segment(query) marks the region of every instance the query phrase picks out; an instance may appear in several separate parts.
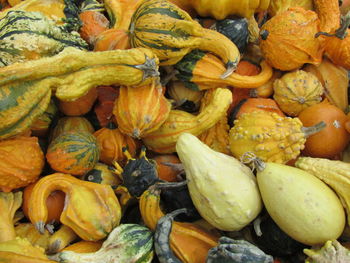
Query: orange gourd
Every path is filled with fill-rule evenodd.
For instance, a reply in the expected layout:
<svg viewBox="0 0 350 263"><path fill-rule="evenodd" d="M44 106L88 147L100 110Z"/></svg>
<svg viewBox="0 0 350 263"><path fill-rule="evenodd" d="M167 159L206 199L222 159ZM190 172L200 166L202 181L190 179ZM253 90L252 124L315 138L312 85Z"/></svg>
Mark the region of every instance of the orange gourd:
<svg viewBox="0 0 350 263"><path fill-rule="evenodd" d="M100 150L100 156L99 160L105 164L112 165L113 161L119 162L125 162L127 158L123 152L123 147L128 147L128 150L131 156L135 156L137 146L135 140L131 137L125 134L121 133L119 129L115 127L116 126L112 123L106 127L104 127L98 130L94 133Z"/></svg>
<svg viewBox="0 0 350 263"><path fill-rule="evenodd" d="M235 117L236 118L240 118L238 117L245 113L249 113L255 111L263 110L264 111L274 112L283 117L285 116L283 112L280 109L277 104L273 99L265 98L249 98L244 101L244 102L240 107Z"/></svg>
<svg viewBox="0 0 350 263"><path fill-rule="evenodd" d="M68 116L80 116L85 114L89 112L91 109L94 103L97 98L98 93L96 88L93 88L88 91L88 93L81 97L73 101L65 101L59 100L59 105L58 105L61 112Z"/></svg>
<svg viewBox="0 0 350 263"><path fill-rule="evenodd" d="M129 39L129 36L126 30L112 28L107 30L103 32L97 37L94 48L94 51L101 51L119 49L130 49L131 47Z"/></svg>
<svg viewBox="0 0 350 263"><path fill-rule="evenodd" d="M272 67L285 71L297 69L306 63L317 64L321 62L323 53L322 42L314 36L319 30L319 26L320 22L316 13L312 11L308 10L307 11L300 7L294 7L283 12L279 13L267 21L261 28L259 42L260 40L260 47L263 55L267 61Z"/></svg>
<svg viewBox="0 0 350 263"><path fill-rule="evenodd" d="M322 102L314 105L307 108L300 113L298 117L301 121L304 127L309 127L323 120L326 124L326 127L317 133L308 137L305 144L305 148L302 153L308 156L322 158L332 158L343 151L346 147L350 140L350 134L347 132L345 124L348 120L348 118L342 110L331 104L326 99Z"/></svg>
<svg viewBox="0 0 350 263"><path fill-rule="evenodd" d="M79 30L80 35L85 41L91 45L94 45L98 35L107 30L109 26L109 21L101 12L89 10L87 10L80 13L79 17L82 23L82 25Z"/></svg>
<svg viewBox="0 0 350 263"><path fill-rule="evenodd" d="M170 182L174 182L179 181L177 175L178 175L180 171L176 168L176 165L177 164L181 163L178 157L174 154L161 154L153 157L152 159L156 162L157 166L158 177L162 180L164 180ZM175 166L170 166L174 164ZM170 165L167 165L167 163L170 164Z"/></svg>
<svg viewBox="0 0 350 263"><path fill-rule="evenodd" d="M46 222L45 223L60 222L60 216L63 210L64 206L65 195L63 192L59 191L54 191L52 192L51 192L46 201L46 205L48 210L48 217ZM23 199L22 210L24 214L27 218L29 218L28 213L28 206L30 197L32 193L32 191L36 183L32 183L26 187L25 188L23 192Z"/></svg>

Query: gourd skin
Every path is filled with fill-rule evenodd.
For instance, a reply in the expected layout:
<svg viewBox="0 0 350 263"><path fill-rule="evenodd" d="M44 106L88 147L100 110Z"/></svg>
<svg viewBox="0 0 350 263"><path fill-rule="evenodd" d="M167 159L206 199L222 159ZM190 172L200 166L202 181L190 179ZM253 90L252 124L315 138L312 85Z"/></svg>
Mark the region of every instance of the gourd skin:
<svg viewBox="0 0 350 263"><path fill-rule="evenodd" d="M263 170L257 172L257 180L262 198L267 211L280 228L292 238L306 245L317 245L322 244L328 240L337 239L341 234L345 226L345 214L341 202L335 193L324 183L315 176L300 169L286 165L267 162Z"/></svg>
<svg viewBox="0 0 350 263"><path fill-rule="evenodd" d="M179 138L176 144L176 150L185 170L190 194L194 204L200 214L212 225L220 230L229 231L236 231L241 229L252 221L260 212L262 208L262 204L260 196L254 176L250 169L231 156L226 155L212 150L193 135L188 133L182 133Z"/></svg>

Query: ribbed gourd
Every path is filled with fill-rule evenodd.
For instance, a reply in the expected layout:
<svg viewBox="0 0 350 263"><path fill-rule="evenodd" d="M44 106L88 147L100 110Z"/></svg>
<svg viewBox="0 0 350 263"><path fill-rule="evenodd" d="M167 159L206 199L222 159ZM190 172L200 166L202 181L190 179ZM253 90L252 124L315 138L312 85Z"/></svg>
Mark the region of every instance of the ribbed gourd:
<svg viewBox="0 0 350 263"><path fill-rule="evenodd" d="M132 47L145 47L151 49L158 57L160 61L160 65L172 65L183 59L181 58L194 49L200 49L209 51L221 58L226 68L221 73L222 78L228 77L235 69L240 59L240 54L238 49L234 43L230 41L227 37L213 30L203 28L199 23L193 20L189 14L175 5L165 0L143 0L134 13L130 25L130 39Z"/></svg>
<svg viewBox="0 0 350 263"><path fill-rule="evenodd" d="M234 121L234 125L231 129L229 134L230 138L230 148L232 153L236 158L240 158L247 152L252 152L258 157L264 161L281 163L285 163L297 157L304 148L305 147L306 137L320 130L325 127L325 123L321 122L314 126L308 127L304 127L301 121L297 118L283 117L274 112L260 111L254 111L254 112L242 114L238 119Z"/></svg>
<svg viewBox="0 0 350 263"><path fill-rule="evenodd" d="M278 79L274 81L273 87L274 89L274 93L273 97L283 112L290 116L296 117L302 110L310 106L321 102L324 91L323 87L320 81L311 73L301 70L297 70L292 72L288 72Z"/></svg>

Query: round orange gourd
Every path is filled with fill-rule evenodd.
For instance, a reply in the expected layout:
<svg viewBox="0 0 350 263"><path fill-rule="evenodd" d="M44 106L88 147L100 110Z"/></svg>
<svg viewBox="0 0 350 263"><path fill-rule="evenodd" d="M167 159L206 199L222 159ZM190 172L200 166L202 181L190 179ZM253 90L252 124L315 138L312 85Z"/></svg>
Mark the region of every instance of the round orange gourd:
<svg viewBox="0 0 350 263"><path fill-rule="evenodd" d="M65 195L62 191L54 191L52 192L51 192L46 201L46 205L48 210L48 218L46 222L44 223L50 223L53 222L51 221L60 222L60 216L62 212L64 207ZM24 214L28 219L28 205L31 194L33 189L36 183L32 183L26 187L25 188L23 192L23 200L22 209Z"/></svg>
<svg viewBox="0 0 350 263"><path fill-rule="evenodd" d="M326 99L322 102L314 105L307 108L300 113L298 117L302 122L304 127L309 127L323 120L326 124L326 128L307 138L303 154L311 157L328 158L332 158L343 151L346 147L350 140L350 134L347 132L345 124L348 120L348 118L342 110L335 106L330 104Z"/></svg>
<svg viewBox="0 0 350 263"><path fill-rule="evenodd" d="M286 71L297 69L305 63L317 64L321 63L323 51L321 43L318 38L313 37L319 30L319 20L317 15L315 12L308 10L307 11L300 7L294 7L282 12L278 13L266 22L261 28L259 41L261 50L268 63L274 68Z"/></svg>
<svg viewBox="0 0 350 263"><path fill-rule="evenodd" d="M94 135L96 138L98 145L100 149L100 156L99 160L105 164L112 165L112 161L123 162L127 159L122 150L123 147L128 147L128 150L131 156L135 156L136 152L136 144L135 139L125 134L121 133L119 129L111 122L107 127L103 127L95 132Z"/></svg>
<svg viewBox="0 0 350 263"><path fill-rule="evenodd" d="M68 116L80 116L85 114L89 112L91 109L94 103L97 98L98 93L96 88L91 88L88 93L81 97L73 101L63 101L59 100L59 105L58 105L61 112Z"/></svg>
<svg viewBox="0 0 350 263"><path fill-rule="evenodd" d="M174 154L160 154L162 155L157 155L151 158L156 162L157 166L158 177L162 180L164 180L170 182L174 182L178 181L177 174L180 172L174 168L164 163L177 164L181 163L178 157Z"/></svg>
<svg viewBox="0 0 350 263"><path fill-rule="evenodd" d="M238 117L245 113L249 113L254 111L261 110L265 111L274 112L281 116L285 116L283 112L280 109L277 104L273 99L265 98L249 98L244 101L244 102L240 107L235 117L236 118L240 118Z"/></svg>

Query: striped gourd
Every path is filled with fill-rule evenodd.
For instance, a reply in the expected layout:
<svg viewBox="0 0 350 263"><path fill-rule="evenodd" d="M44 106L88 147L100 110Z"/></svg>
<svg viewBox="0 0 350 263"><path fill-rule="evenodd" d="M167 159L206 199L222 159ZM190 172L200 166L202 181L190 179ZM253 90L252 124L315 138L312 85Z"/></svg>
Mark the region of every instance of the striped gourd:
<svg viewBox="0 0 350 263"><path fill-rule="evenodd" d="M195 49L207 50L219 56L225 64L226 68L221 73L224 79L233 72L239 62L240 56L239 50L234 43L230 41L227 37L213 30L203 28L200 24L193 20L189 14L166 0L143 0L133 15L129 28L131 45L134 47L145 47L150 49L157 55L160 60L160 65L172 65L178 62L184 56L192 50Z"/></svg>
<svg viewBox="0 0 350 263"><path fill-rule="evenodd" d="M113 229L113 230L108 237L103 243L101 248L97 252L91 253L79 253L72 251L62 251L51 258L59 262L72 263L86 263L90 262L99 263L103 263L107 262L114 263L128 263L132 262L139 263L148 263L152 261L154 252L153 251L153 234L147 227L136 224L122 224Z"/></svg>
<svg viewBox="0 0 350 263"><path fill-rule="evenodd" d="M263 85L269 81L273 74L272 68L264 61L261 62L261 71L259 74L252 76L245 76L234 72L224 80L219 76L224 69L224 65L215 55L197 49L188 54L174 66L179 73L175 76L179 79L184 82L186 87L195 90L200 90L209 89L216 86L230 86L238 88L257 88Z"/></svg>
<svg viewBox="0 0 350 263"><path fill-rule="evenodd" d="M0 66L4 66L19 62L36 59L42 57L46 57L54 55L60 52L67 47L73 47L81 49L86 49L88 46L86 42L77 34L73 34L67 31L64 27L60 27L55 24L54 21L47 19L42 13L36 12L29 12L17 10L9 12L0 21Z"/></svg>
<svg viewBox="0 0 350 263"><path fill-rule="evenodd" d="M63 133L53 140L50 144L48 148L46 156L47 160L50 165L55 171L72 174L73 175L83 175L87 172L93 168L99 159L99 150L96 139L91 133L80 131L72 131Z"/></svg>

